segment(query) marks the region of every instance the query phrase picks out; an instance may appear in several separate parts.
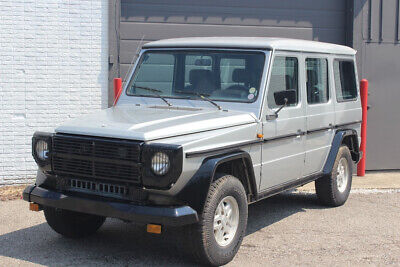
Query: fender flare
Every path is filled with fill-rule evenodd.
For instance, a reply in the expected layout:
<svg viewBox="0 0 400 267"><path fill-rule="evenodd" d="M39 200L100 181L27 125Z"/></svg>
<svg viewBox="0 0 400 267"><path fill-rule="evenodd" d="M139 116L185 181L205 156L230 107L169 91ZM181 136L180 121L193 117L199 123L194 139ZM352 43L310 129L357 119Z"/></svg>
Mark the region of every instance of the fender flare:
<svg viewBox="0 0 400 267"><path fill-rule="evenodd" d="M204 159L201 166L197 171L190 179L183 189L177 194L176 198L186 203L200 214L201 214L208 194L211 183L216 179L216 171L219 165L234 160L240 159L244 160L245 167L247 169L249 188L253 194L257 194L256 188L256 184L252 161L250 155L244 151L237 151L232 153L213 156Z"/></svg>
<svg viewBox="0 0 400 267"><path fill-rule="evenodd" d="M324 166L323 171L323 175L329 175L332 171L335 160L341 145L343 144L343 140L350 135L352 142L350 149L352 156L353 161L358 162L360 158L357 130L356 132L354 129L340 129L336 131L336 132L332 142L331 148Z"/></svg>

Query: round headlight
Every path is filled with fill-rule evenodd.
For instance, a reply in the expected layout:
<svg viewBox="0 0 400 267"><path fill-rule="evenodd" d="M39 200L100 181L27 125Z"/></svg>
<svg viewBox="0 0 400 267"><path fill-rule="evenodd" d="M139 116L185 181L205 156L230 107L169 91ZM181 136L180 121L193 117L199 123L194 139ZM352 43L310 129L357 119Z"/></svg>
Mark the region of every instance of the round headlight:
<svg viewBox="0 0 400 267"><path fill-rule="evenodd" d="M162 152L158 152L154 154L151 160L151 167L153 172L157 175L164 175L169 171L170 165L170 161L168 155Z"/></svg>
<svg viewBox="0 0 400 267"><path fill-rule="evenodd" d="M48 159L49 150L48 143L46 141L42 140L38 140L36 143L35 148L35 152L38 158L43 161Z"/></svg>

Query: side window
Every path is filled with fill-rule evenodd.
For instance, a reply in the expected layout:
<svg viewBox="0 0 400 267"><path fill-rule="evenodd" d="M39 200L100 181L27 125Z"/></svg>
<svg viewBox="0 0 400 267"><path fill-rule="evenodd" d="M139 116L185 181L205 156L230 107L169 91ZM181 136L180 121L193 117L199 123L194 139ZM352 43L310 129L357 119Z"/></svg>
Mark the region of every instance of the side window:
<svg viewBox="0 0 400 267"><path fill-rule="evenodd" d="M305 64L306 62L306 74L307 100L308 104L313 104L324 103L328 102L329 98L328 68L327 59L315 58L307 58Z"/></svg>
<svg viewBox="0 0 400 267"><path fill-rule="evenodd" d="M350 101L357 99L357 87L354 66L354 62L347 60L335 60L333 65L335 85L336 97L338 102Z"/></svg>
<svg viewBox="0 0 400 267"><path fill-rule="evenodd" d="M298 59L294 57L275 56L272 67L267 97L268 108L274 108L278 107L275 102L274 93L277 92L287 90L296 90L296 103L287 106L293 106L297 105L299 97L298 88Z"/></svg>

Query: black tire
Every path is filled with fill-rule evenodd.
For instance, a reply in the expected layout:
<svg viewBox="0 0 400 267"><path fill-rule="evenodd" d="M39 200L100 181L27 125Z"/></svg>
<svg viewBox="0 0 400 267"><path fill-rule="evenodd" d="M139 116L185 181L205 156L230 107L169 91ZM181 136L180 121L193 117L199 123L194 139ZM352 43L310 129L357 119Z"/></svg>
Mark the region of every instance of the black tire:
<svg viewBox="0 0 400 267"><path fill-rule="evenodd" d="M343 205L346 201L350 193L351 188L352 180L353 165L350 152L347 146L341 146L338 152L331 174L320 178L315 181L315 186L317 195L320 201L325 205L335 207ZM344 190L339 190L338 185L338 167L339 163L342 159L347 162L348 172L347 179L345 186Z"/></svg>
<svg viewBox="0 0 400 267"><path fill-rule="evenodd" d="M44 207L44 214L47 222L54 231L66 237L71 238L82 238L94 234L103 224L106 218L104 217L88 214L55 208L49 207Z"/></svg>
<svg viewBox="0 0 400 267"><path fill-rule="evenodd" d="M236 254L240 246L245 235L247 225L248 207L246 193L242 184L235 176L219 174L217 178L219 178L211 184L202 214L199 217L199 223L192 225L187 228L187 233L188 248L197 261L209 265L218 266L226 264L232 260ZM224 246L218 244L214 235L214 215L219 203L227 196L233 197L237 201L239 212L238 211L239 216L237 229L235 234L228 245Z"/></svg>

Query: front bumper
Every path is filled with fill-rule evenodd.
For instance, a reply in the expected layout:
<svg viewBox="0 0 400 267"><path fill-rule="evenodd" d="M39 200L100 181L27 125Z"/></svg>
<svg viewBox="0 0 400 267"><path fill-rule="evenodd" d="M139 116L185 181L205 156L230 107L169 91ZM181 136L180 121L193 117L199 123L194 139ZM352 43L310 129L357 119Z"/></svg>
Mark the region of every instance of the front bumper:
<svg viewBox="0 0 400 267"><path fill-rule="evenodd" d="M23 193L23 199L29 202L33 202L41 205L64 209L78 212L92 214L107 217L111 217L134 222L145 223L152 223L173 226L179 226L196 223L198 220L198 216L195 210L188 206L171 207L167 206L148 206L123 203L108 201L88 199L69 195L45 189L37 186L31 185L26 188Z"/></svg>

